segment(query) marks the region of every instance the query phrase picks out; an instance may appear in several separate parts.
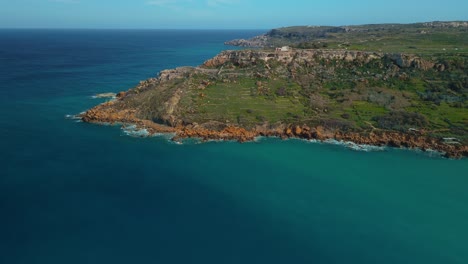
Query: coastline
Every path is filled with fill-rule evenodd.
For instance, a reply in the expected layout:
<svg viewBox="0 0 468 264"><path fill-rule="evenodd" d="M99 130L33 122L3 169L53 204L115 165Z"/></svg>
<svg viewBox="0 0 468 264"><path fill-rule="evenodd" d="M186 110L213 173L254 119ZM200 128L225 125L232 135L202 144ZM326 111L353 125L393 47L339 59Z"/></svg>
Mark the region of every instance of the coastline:
<svg viewBox="0 0 468 264"><path fill-rule="evenodd" d="M225 50L198 66L184 66L160 71L158 76L141 81L134 87L125 92L97 94L94 98L111 98L112 100L99 105L78 116L82 121L90 123L118 123L143 131L138 136L149 136L162 133L170 134L175 143L184 138L197 138L204 140L254 141L258 137L296 138L308 140L348 142L352 144L437 151L449 158L468 157L468 138L466 132L466 85L468 81L465 68L468 63L457 49L450 53L429 57L433 50L410 51L396 42L398 49L385 51L368 48L364 49L347 44L317 46L297 45L290 37L286 37L289 46L276 47L270 46L255 50ZM270 34L282 36L281 30L272 30ZM302 26L287 30L306 30ZM433 39L435 47L444 45ZM320 29L308 29L309 35ZM394 37L394 32L390 30L386 34Z"/></svg>
<svg viewBox="0 0 468 264"><path fill-rule="evenodd" d="M440 152L404 148L376 147L354 150L351 143L329 140L270 137L259 137L244 143L233 140L172 139L177 133L151 133L131 123L84 123L79 114L114 98L92 98L97 94L130 90L125 98L116 101L111 108L136 110L136 117L172 127L164 118L167 111L149 112L148 105L154 106L151 110L160 110L177 89L184 92L172 115L182 124L197 123L203 127L206 121L213 120L250 129L251 125L233 118L222 118L224 113L194 108L204 118L188 119L184 113L191 114L187 102L194 93L199 106L213 100L211 94L234 70L224 67L216 84L206 73L197 79L184 79L172 90L161 91L173 83L154 84L136 94L135 87L142 81L157 76L160 71L184 65L197 65L224 49L222 42L230 36L246 36L251 32L232 32L194 31L192 35L180 31L88 30L73 30L13 32L0 45L5 47L5 56L22 60L6 60L4 76L3 117L1 121L4 172L0 180L6 248L1 263L48 263L74 261L87 263L91 258L112 260L115 264L133 262L201 263L216 264L221 260L281 263L347 262L351 260L365 264L379 261L388 264L403 262L434 264L468 261L468 255L463 246L468 233L467 184L468 158L456 159L444 158ZM247 103L240 104L242 116L253 118L263 114L273 127L277 122ZM409 125L434 137L455 137L468 144L464 137L431 128ZM302 119L280 117L283 123L302 124ZM317 119L306 123L312 129L318 124L329 125ZM253 100L275 104L261 96L254 96ZM203 79L214 83L203 90ZM220 91L227 104L231 95ZM275 102L279 105L287 99L278 96ZM185 89L186 80L192 80L190 89ZM241 86L231 82L224 85L236 88ZM304 113L305 118L317 117L313 113ZM242 87L257 87L254 81ZM329 116L320 109L320 117ZM247 79L240 75L235 81ZM162 103L154 102L162 97Z"/></svg>
<svg viewBox="0 0 468 264"><path fill-rule="evenodd" d="M444 143L443 140L427 136L420 132L414 131L406 133L394 131L377 130L358 132L348 132L335 129L328 129L322 126L312 127L305 125L301 125L283 124L274 126L262 125L250 130L237 126L227 125L221 129L211 129L195 124L171 126L156 123L150 120L139 119L136 114L136 110L117 110L111 107L120 99L117 100L105 102L77 116L84 122L98 124L106 123L111 124L120 124L124 126L133 126L138 130L146 130L141 136L151 136L157 134L171 134L171 140L177 142L183 139L196 138L206 141L214 140L246 142L254 141L259 137L275 137L283 139L298 138L296 139L315 140L323 142L334 140L345 143L349 142L358 145L365 145L379 147L385 147L415 149L423 151L435 151L440 152L443 157L458 159L468 156L468 146Z"/></svg>

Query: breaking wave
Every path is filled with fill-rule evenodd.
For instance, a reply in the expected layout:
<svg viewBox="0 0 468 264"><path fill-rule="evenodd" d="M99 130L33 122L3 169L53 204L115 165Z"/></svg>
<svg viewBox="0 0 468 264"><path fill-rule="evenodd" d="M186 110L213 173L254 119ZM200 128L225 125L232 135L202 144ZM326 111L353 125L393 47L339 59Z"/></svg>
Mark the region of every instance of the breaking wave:
<svg viewBox="0 0 468 264"><path fill-rule="evenodd" d="M139 128L135 125L131 125L127 126L122 126L122 131L123 131L125 135L133 137L147 137L151 136L151 135L148 130L143 128L144 129Z"/></svg>
<svg viewBox="0 0 468 264"><path fill-rule="evenodd" d="M71 115L67 114L66 116L65 114L65 119L71 120L75 120L75 122L82 122L81 117L78 115Z"/></svg>
<svg viewBox="0 0 468 264"><path fill-rule="evenodd" d="M357 144L353 142L348 141L344 141L332 139L329 139L322 142L326 143L336 145L344 146L345 147L355 151L371 152L378 151L384 151L387 147L362 144Z"/></svg>

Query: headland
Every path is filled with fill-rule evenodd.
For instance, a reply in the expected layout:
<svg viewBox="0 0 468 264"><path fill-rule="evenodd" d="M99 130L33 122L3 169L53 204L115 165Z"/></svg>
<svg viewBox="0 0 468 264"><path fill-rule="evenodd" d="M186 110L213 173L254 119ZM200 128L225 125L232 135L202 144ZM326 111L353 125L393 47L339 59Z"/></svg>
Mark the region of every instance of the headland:
<svg viewBox="0 0 468 264"><path fill-rule="evenodd" d="M135 88L116 94L116 99L99 105L85 112L81 117L84 122L133 124L152 133L174 133L174 140L195 137L205 140L215 139L249 141L259 136L268 136L324 140L331 139L354 142L360 144L438 150L448 157L459 158L468 155L468 22L431 22L405 25L373 25L338 27L297 27L276 29L249 40L232 40L226 44L256 47L252 49L224 51L197 67L183 67L161 71L157 77L142 81Z"/></svg>

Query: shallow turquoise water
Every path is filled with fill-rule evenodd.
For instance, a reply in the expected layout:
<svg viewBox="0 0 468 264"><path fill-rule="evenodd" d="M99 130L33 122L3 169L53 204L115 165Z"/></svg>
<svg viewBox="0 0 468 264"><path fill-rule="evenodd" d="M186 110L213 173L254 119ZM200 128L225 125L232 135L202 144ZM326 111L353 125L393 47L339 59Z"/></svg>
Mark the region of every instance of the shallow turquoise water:
<svg viewBox="0 0 468 264"><path fill-rule="evenodd" d="M182 65L197 65L223 49L222 41L240 36L255 35L256 32L232 32L105 31L0 31L0 119L2 172L0 178L0 263L468 263L468 161L443 159L412 151L390 150L375 152L357 152L339 146L294 140L263 139L258 142L244 143L222 142L174 144L163 138L135 138L127 136L119 128L85 124L66 119L64 115L77 113L101 102L89 96L101 92L124 90L162 69Z"/></svg>

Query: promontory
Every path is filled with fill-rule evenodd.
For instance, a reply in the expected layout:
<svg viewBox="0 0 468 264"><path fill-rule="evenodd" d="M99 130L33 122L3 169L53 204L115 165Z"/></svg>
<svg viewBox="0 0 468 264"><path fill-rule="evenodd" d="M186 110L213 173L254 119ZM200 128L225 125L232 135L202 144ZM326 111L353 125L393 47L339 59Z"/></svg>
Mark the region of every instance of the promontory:
<svg viewBox="0 0 468 264"><path fill-rule="evenodd" d="M174 133L174 140L188 137L248 141L260 136L292 137L323 140L332 139L372 145L438 150L448 157L468 157L468 22L459 21L454 22L435 22L411 24L390 24L336 27L314 26L292 27L275 29L251 39L229 41L225 44L247 47L242 49L224 51L197 67L183 67L161 71L157 77L142 81L134 88L117 94L117 99L100 104L81 115L83 122L133 124L152 133Z"/></svg>

